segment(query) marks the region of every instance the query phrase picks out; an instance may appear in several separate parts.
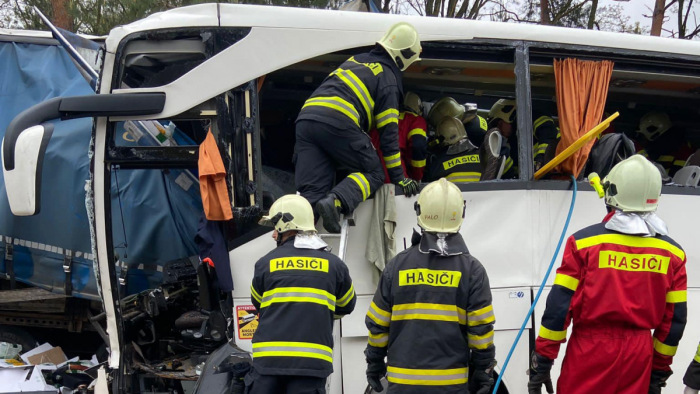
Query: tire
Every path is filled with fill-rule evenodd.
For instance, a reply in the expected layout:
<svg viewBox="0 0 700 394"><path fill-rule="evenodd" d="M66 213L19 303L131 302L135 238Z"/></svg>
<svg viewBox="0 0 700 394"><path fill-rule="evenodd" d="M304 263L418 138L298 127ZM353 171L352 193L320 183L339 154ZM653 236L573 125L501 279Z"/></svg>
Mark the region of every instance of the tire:
<svg viewBox="0 0 700 394"><path fill-rule="evenodd" d="M38 346L38 342L36 340L33 336L23 329L15 326L0 325L0 342L7 342L13 344L17 344L23 346L20 353L24 353Z"/></svg>

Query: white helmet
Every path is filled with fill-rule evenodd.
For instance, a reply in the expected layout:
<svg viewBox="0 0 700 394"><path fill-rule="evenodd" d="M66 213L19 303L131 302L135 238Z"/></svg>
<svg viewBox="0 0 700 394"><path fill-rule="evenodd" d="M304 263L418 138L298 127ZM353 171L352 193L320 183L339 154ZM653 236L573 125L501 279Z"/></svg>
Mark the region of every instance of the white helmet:
<svg viewBox="0 0 700 394"><path fill-rule="evenodd" d="M467 138L467 134L464 125L461 121L453 117L443 118L436 130L437 135L442 137L442 141L443 145L452 145L457 143L465 138Z"/></svg>
<svg viewBox="0 0 700 394"><path fill-rule="evenodd" d="M292 194L283 196L274 202L269 211L268 216L263 216L259 222L260 225L271 226L280 233L292 230L303 231L316 231L313 211L309 202L303 196Z"/></svg>
<svg viewBox="0 0 700 394"><path fill-rule="evenodd" d="M413 62L421 60L419 56L422 49L418 34L415 29L411 24L404 22L398 22L389 29L381 40L376 42L386 50L397 65L402 71L406 70Z"/></svg>
<svg viewBox="0 0 700 394"><path fill-rule="evenodd" d="M417 221L419 226L426 232L445 233L457 233L459 230L463 221L465 210L465 202L462 197L460 189L454 184L448 181L444 177L427 185L420 193L414 207L418 216Z"/></svg>
<svg viewBox="0 0 700 394"><path fill-rule="evenodd" d="M488 115L488 121L490 122L494 119L500 119L511 125L514 121L514 114L517 108L515 100L507 99L499 99L491 108Z"/></svg>
<svg viewBox="0 0 700 394"><path fill-rule="evenodd" d="M638 133L645 137L649 141L653 141L659 137L669 129L671 128L672 124L668 114L661 112L653 111L644 115L640 120L639 129Z"/></svg>
<svg viewBox="0 0 700 394"><path fill-rule="evenodd" d="M434 127L438 127L444 118L449 117L454 117L460 119L464 118L465 111L465 107L460 104L452 97L443 97L434 104L430 109L428 116L428 120Z"/></svg>
<svg viewBox="0 0 700 394"><path fill-rule="evenodd" d="M404 96L404 107L405 107L416 114L422 116L423 112L423 106L422 101L416 93L412 92L406 92Z"/></svg>
<svg viewBox="0 0 700 394"><path fill-rule="evenodd" d="M602 182L605 192L605 204L625 212L651 212L656 210L661 192L662 183L660 171L649 161L641 155L636 154L616 164Z"/></svg>

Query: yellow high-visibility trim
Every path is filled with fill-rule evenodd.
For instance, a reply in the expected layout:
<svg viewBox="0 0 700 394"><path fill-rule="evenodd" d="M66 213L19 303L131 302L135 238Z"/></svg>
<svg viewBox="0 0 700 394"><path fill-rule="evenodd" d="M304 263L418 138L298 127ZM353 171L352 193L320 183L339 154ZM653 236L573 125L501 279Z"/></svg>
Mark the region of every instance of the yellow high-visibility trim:
<svg viewBox="0 0 700 394"><path fill-rule="evenodd" d="M665 344L658 340L659 339L654 338L653 346L654 346L655 351L663 355L669 356L673 356L676 354L677 350L677 346L670 346Z"/></svg>
<svg viewBox="0 0 700 394"><path fill-rule="evenodd" d="M557 273L554 281L554 285L559 285L567 288L575 292L579 284L579 280L575 278L568 275Z"/></svg>
<svg viewBox="0 0 700 394"><path fill-rule="evenodd" d="M330 108L338 111L342 113L348 117L359 127L360 127L358 115L352 113L345 108L343 106L323 101L313 101L313 99L308 99L301 109L311 106L320 106ZM325 99L336 101L342 101L348 106L352 108L352 104L351 104L344 100L337 98L326 97Z"/></svg>
<svg viewBox="0 0 700 394"><path fill-rule="evenodd" d="M670 252L682 260L685 260L685 254L683 250L672 244L664 240L652 237L643 237L621 234L601 234L576 241L577 250L581 250L590 247L606 243L614 244L632 247L644 247L662 249Z"/></svg>
<svg viewBox="0 0 700 394"><path fill-rule="evenodd" d="M480 172L455 172L446 176L446 179L454 183L457 182L479 182L481 174Z"/></svg>
<svg viewBox="0 0 700 394"><path fill-rule="evenodd" d="M468 383L468 378L453 379L447 380L431 380L409 379L397 378L391 377L387 377L387 380L392 383L410 385L440 386L447 385L453 385L464 384Z"/></svg>
<svg viewBox="0 0 700 394"><path fill-rule="evenodd" d="M349 175L348 174L348 178L352 179L359 187L361 191L364 202L369 196L370 194L370 186L369 182L365 176L361 173L353 173Z"/></svg>
<svg viewBox="0 0 700 394"><path fill-rule="evenodd" d="M699 363L700 363L700 345L699 343L694 360Z"/></svg>
<svg viewBox="0 0 700 394"><path fill-rule="evenodd" d="M422 136L427 138L426 131L420 128L415 128L411 130L410 130L407 136L408 139L412 138L412 137L417 135Z"/></svg>
<svg viewBox="0 0 700 394"><path fill-rule="evenodd" d="M425 167L426 163L426 160L424 159L422 160L411 160L411 166L415 168L418 168Z"/></svg>
<svg viewBox="0 0 700 394"><path fill-rule="evenodd" d="M345 70L340 68L331 73L337 76L353 91L365 110L368 121L368 130L372 129L372 120L371 115L373 111L374 103L365 85L351 70ZM351 82L348 77L353 80Z"/></svg>
<svg viewBox="0 0 700 394"><path fill-rule="evenodd" d="M319 344L306 342L299 342L277 341L270 341L268 342L261 342L253 343L252 346L253 349L264 347L279 346L289 347L308 348L323 350L333 354L333 349L327 346Z"/></svg>
<svg viewBox="0 0 700 394"><path fill-rule="evenodd" d="M294 302L313 303L321 305L326 306L332 311L335 311L335 305L325 300L311 297L291 296L289 297L277 297L273 299L261 303L261 308L267 307L274 303L285 303Z"/></svg>
<svg viewBox="0 0 700 394"><path fill-rule="evenodd" d="M351 283L351 285L348 291L338 300L337 301L336 305L340 307L343 307L347 305L352 299L354 295L354 284Z"/></svg>
<svg viewBox="0 0 700 394"><path fill-rule="evenodd" d="M513 162L512 158L508 157L505 162L505 167L503 173L507 173L512 167L513 166Z"/></svg>
<svg viewBox="0 0 700 394"><path fill-rule="evenodd" d="M254 352L253 356L254 358L261 357L269 357L273 356L280 357L297 357L314 358L324 360L333 363L332 357L327 356L322 354L302 352L292 351L262 351L260 352Z"/></svg>
<svg viewBox="0 0 700 394"><path fill-rule="evenodd" d="M492 305L473 311L467 312L468 320L468 325L473 326L492 323L495 322L495 318Z"/></svg>
<svg viewBox="0 0 700 394"><path fill-rule="evenodd" d="M561 341L565 339L566 337L567 332L566 330L560 331L550 330L543 326L541 326L539 333L539 337L546 339L548 339L554 341Z"/></svg>
<svg viewBox="0 0 700 394"><path fill-rule="evenodd" d="M439 370L398 368L390 366L387 367L387 381L394 383L412 385L440 386L449 385L466 384L468 381L468 368L462 368ZM432 379L427 379L429 377Z"/></svg>
<svg viewBox="0 0 700 394"><path fill-rule="evenodd" d="M251 294L254 298L256 301L260 302L262 301L262 297L255 289L253 285L251 285Z"/></svg>
<svg viewBox="0 0 700 394"><path fill-rule="evenodd" d="M387 347L388 343L388 338L389 334L387 333L374 334L371 332L369 332L368 339L368 344L375 347Z"/></svg>
<svg viewBox="0 0 700 394"><path fill-rule="evenodd" d="M687 291L685 290L681 290L679 291L669 291L666 295L666 302L669 303L676 303L687 302Z"/></svg>
<svg viewBox="0 0 700 394"><path fill-rule="evenodd" d="M263 299L273 295L282 294L282 296L274 297L261 303L261 308L265 308L274 303L298 302L313 303L326 306L332 311L335 311L335 303L336 299L334 295L326 291L318 289L306 287L284 287L270 290L263 293ZM320 295L324 297L323 299L307 296L284 296L285 293L303 293Z"/></svg>
<svg viewBox="0 0 700 394"><path fill-rule="evenodd" d="M439 376L443 375L464 374L468 373L468 368L440 369L416 369L400 368L391 366L387 366L387 372L397 373L409 375L422 375Z"/></svg>
<svg viewBox="0 0 700 394"><path fill-rule="evenodd" d="M486 349L494 344L493 340L494 338L494 331L492 330L487 333L488 334L480 335L467 334L468 338L468 347L474 349Z"/></svg>
<svg viewBox="0 0 700 394"><path fill-rule="evenodd" d="M399 114L398 110L394 109L387 109L376 116L375 119L377 122L376 128L380 128L385 126L390 123L394 123L398 124L398 120Z"/></svg>
<svg viewBox="0 0 700 394"><path fill-rule="evenodd" d="M370 307L368 311L367 316L368 317L377 324L384 327L388 327L390 325L391 313L384 310L380 308L372 301Z"/></svg>
<svg viewBox="0 0 700 394"><path fill-rule="evenodd" d="M388 115L395 115L397 118L399 115L399 111L396 109L390 108L380 113L375 117L379 119Z"/></svg>
<svg viewBox="0 0 700 394"><path fill-rule="evenodd" d="M425 320L442 321L457 322L461 324L466 324L466 316L467 314L465 310L455 305L426 303L410 303L394 305L392 308L391 321L406 320ZM428 313L422 313L426 310L438 311L447 312L441 315ZM395 312L400 312L402 311L416 311L413 313L401 314Z"/></svg>
<svg viewBox="0 0 700 394"><path fill-rule="evenodd" d="M686 160L676 160L672 162L674 166L684 167L686 163Z"/></svg>
<svg viewBox="0 0 700 394"><path fill-rule="evenodd" d="M400 158L400 152L397 153L392 155L386 156L384 156L384 160L387 161L395 160Z"/></svg>
<svg viewBox="0 0 700 394"><path fill-rule="evenodd" d="M533 130L535 130L546 122L551 121L553 122L553 119L550 117L546 116L542 116L535 120Z"/></svg>
<svg viewBox="0 0 700 394"><path fill-rule="evenodd" d="M380 308L372 301L370 307L373 310L380 315L384 317L390 318L391 317L391 313L384 310Z"/></svg>
<svg viewBox="0 0 700 394"><path fill-rule="evenodd" d="M400 152L396 152L398 153L392 155L386 156L383 157L385 164L386 168L392 168L401 166L401 163Z"/></svg>
<svg viewBox="0 0 700 394"><path fill-rule="evenodd" d="M662 155L661 157L660 155L656 161L661 162L673 162L674 158L674 156L670 155Z"/></svg>

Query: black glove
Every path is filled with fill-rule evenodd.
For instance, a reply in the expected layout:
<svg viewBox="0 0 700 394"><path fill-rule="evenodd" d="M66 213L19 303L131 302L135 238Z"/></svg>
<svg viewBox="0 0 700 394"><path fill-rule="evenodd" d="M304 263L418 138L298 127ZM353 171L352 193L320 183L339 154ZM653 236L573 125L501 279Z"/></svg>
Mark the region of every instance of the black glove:
<svg viewBox="0 0 700 394"><path fill-rule="evenodd" d="M384 360L371 360L367 357L367 367L366 374L368 383L374 391L379 393L383 391L383 387L381 383L381 379L386 375L387 368Z"/></svg>
<svg viewBox="0 0 700 394"><path fill-rule="evenodd" d="M475 369L470 381L470 393L479 394L486 394L490 393L492 389L494 384L493 371L497 361L493 360L486 369Z"/></svg>
<svg viewBox="0 0 700 394"><path fill-rule="evenodd" d="M402 187L404 195L407 197L410 197L414 195L418 194L418 183L414 180L409 178L405 178L401 180L397 183L397 184Z"/></svg>
<svg viewBox="0 0 700 394"><path fill-rule="evenodd" d="M648 394L661 394L662 388L666 386L667 379L671 376L673 372L671 370L665 371L656 370L652 370L650 380L649 389Z"/></svg>
<svg viewBox="0 0 700 394"><path fill-rule="evenodd" d="M554 361L553 360L533 352L531 359L531 363L529 371L528 394L542 394L542 386L544 383L547 393L553 394L554 391L551 379L550 372Z"/></svg>

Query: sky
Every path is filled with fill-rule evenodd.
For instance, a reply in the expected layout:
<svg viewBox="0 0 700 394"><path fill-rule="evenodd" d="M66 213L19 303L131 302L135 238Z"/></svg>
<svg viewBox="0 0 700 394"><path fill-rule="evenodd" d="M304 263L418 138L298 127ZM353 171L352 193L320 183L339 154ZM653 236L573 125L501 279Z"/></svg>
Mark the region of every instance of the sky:
<svg viewBox="0 0 700 394"><path fill-rule="evenodd" d="M643 27L651 28L651 18L647 18L643 16L644 14L648 15L652 14L655 1L653 0L633 0L625 1L601 0L599 6L611 4L614 5L621 5L626 15L631 17L630 22L639 21ZM670 30L677 30L677 22L675 18L676 14L669 9L666 13L665 18L664 28ZM697 19L700 24L700 2L697 2L697 4L693 4L693 9L697 15ZM693 16L692 13L689 19L688 26L696 26L692 21ZM662 36L668 36L669 32L662 32Z"/></svg>

